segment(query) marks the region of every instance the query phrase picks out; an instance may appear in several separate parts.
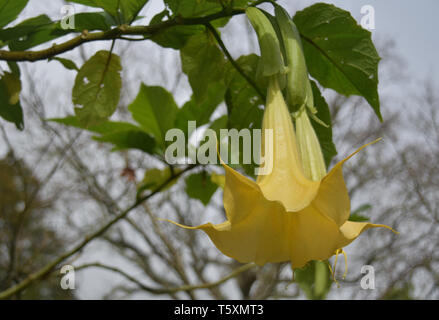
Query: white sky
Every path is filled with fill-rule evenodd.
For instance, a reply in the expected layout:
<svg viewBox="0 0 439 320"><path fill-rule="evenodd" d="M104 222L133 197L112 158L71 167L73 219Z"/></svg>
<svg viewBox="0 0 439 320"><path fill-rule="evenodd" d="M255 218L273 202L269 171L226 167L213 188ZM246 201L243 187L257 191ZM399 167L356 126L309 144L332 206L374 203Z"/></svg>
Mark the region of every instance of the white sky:
<svg viewBox="0 0 439 320"><path fill-rule="evenodd" d="M428 78L435 79L439 70L437 61L439 49L439 38L438 34L439 26L439 20L437 16L439 12L439 1L435 0L336 0L330 1L320 0L319 2L324 2L333 4L350 12L359 23L362 17L361 8L366 5L372 5L375 10L375 30L371 30L374 38L382 38L393 39L396 43L399 53L407 63L407 68L418 76L427 76ZM312 4L317 2L313 0L280 0L279 4L294 3L301 9Z"/></svg>
<svg viewBox="0 0 439 320"><path fill-rule="evenodd" d="M351 12L352 16L359 22L362 16L361 7L365 5L372 5L375 9L375 30L371 30L375 39L393 39L399 54L406 62L405 67L409 74L413 72L414 77L418 79L429 78L437 83L438 64L435 60L439 49L439 38L437 34L439 27L439 20L435 17L439 12L439 0L433 0L342 0L326 1L320 0L320 2L332 3ZM25 16L29 17L42 13L44 3L49 4L49 0L31 0L29 5L26 9ZM163 0L150 0L150 4L144 14L149 18L163 8ZM312 0L279 0L280 5L287 3L301 9L318 1ZM99 290L96 286L90 285L95 289L90 291L80 289L81 296L87 298L95 297ZM89 286L93 281L93 277L98 278L95 273L87 278ZM52 10L50 16L55 19L56 12ZM102 285L103 279L96 279ZM47 64L42 67L47 68ZM289 13L293 15L294 11ZM22 15L19 20L23 19Z"/></svg>

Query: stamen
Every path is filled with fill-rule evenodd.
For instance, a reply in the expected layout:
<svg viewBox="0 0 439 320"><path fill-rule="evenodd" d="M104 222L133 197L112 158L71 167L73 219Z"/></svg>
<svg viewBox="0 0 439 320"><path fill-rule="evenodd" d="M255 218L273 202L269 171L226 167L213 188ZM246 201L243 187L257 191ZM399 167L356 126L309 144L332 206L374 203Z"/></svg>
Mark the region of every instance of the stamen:
<svg viewBox="0 0 439 320"><path fill-rule="evenodd" d="M342 248L341 251L344 256L345 264L345 271L342 278L345 279L347 275L348 269L347 259L347 255L345 251Z"/></svg>
<svg viewBox="0 0 439 320"><path fill-rule="evenodd" d="M334 271L329 262L329 260L326 260L326 262L330 271L334 282L336 283L337 287L339 287L338 281L336 280Z"/></svg>
<svg viewBox="0 0 439 320"><path fill-rule="evenodd" d="M335 275L336 273L336 269L338 258L338 254L343 251L341 249L337 249L335 252L335 257L334 264L332 270L330 267L331 274L332 272L333 279L337 286L338 287L340 287L339 283L336 279Z"/></svg>
<svg viewBox="0 0 439 320"><path fill-rule="evenodd" d="M335 258L333 267L334 273L335 275L337 263L338 259L338 255L340 251L340 249L337 249L335 253Z"/></svg>

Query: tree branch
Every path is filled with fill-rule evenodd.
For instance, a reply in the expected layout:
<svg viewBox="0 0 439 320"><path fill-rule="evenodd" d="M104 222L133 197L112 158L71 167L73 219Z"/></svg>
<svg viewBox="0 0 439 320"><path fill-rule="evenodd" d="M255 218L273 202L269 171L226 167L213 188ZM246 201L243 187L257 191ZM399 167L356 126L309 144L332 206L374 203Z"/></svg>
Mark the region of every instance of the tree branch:
<svg viewBox="0 0 439 320"><path fill-rule="evenodd" d="M47 264L39 270L31 274L26 278L17 284L7 289L0 293L0 299L6 299L21 291L37 280L43 277L49 273L61 262L80 251L93 240L99 237L103 234L116 223L127 216L129 212L130 212L145 201L157 194L167 186L170 182L184 173L196 167L198 165L194 164L188 166L183 170L174 174L156 189L149 194L137 199L133 204L111 220L97 231L87 237L80 243L73 248Z"/></svg>
<svg viewBox="0 0 439 320"><path fill-rule="evenodd" d="M143 26L120 25L110 30L90 33L84 30L81 35L60 44L54 44L49 48L37 51L16 51L0 50L0 60L11 61L35 61L47 59L71 50L87 42L120 39L124 39L126 35L141 35L145 37L150 37L159 32L171 27L181 25L205 25L217 19L228 17L245 13L245 9L235 9L231 10L225 9L219 12L202 17L188 18L184 18L177 16L173 18L153 25ZM250 5L256 6L269 0L259 0Z"/></svg>
<svg viewBox="0 0 439 320"><path fill-rule="evenodd" d="M139 281L134 277L115 267L110 266L99 263L89 263L75 268L75 270L79 270L84 269L90 267L96 267L105 269L119 274L124 277L131 282L135 284L140 288L148 292L156 294L171 294L183 291L191 291L201 289L207 289L218 286L224 283L242 273L256 266L254 263L246 264L232 271L231 273L215 282L206 283L198 285L188 285L179 287L171 288L155 288L148 286L144 284Z"/></svg>

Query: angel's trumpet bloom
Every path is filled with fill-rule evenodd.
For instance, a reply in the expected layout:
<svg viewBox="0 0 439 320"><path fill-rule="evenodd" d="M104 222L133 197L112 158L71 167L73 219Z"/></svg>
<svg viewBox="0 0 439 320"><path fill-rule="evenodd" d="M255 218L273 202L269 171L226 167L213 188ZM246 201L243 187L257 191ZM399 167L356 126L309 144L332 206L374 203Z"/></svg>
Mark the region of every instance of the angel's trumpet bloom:
<svg viewBox="0 0 439 320"><path fill-rule="evenodd" d="M256 182L247 178L223 163L226 178L223 201L227 217L225 222L218 224L207 223L196 227L180 226L189 229L201 229L206 233L221 252L243 263L254 262L260 266L268 262L279 262L290 261L292 268L303 267L309 260L326 260L356 239L358 235L368 228L377 227L391 228L384 225L348 221L350 213L350 201L342 173L342 166L345 161L361 150L364 146L342 161L335 165L333 169L321 179L308 178L304 173L296 141L296 136L291 118L276 79L272 77L269 84L266 109L263 120L263 129L273 129L273 154L265 155L265 162L271 162L273 170L267 175L259 175ZM264 153L264 144L261 151Z"/></svg>

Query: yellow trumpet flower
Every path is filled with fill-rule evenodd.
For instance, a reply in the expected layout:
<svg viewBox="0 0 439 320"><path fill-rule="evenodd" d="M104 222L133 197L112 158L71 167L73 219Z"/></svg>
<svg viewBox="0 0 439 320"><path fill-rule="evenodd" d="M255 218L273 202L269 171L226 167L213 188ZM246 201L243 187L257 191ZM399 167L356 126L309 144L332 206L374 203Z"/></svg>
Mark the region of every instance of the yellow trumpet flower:
<svg viewBox="0 0 439 320"><path fill-rule="evenodd" d="M182 228L203 230L222 253L243 263L254 262L259 265L290 261L292 268L300 268L311 260L326 260L356 239L366 229L376 227L392 228L387 226L362 222L354 222L348 221L350 213L350 201L343 177L342 170L343 163L366 146L364 146L334 166L330 172L322 177L317 170L309 170L311 177L305 176L302 161L305 148L301 148L302 158L299 152L292 120L275 76L269 81L266 109L264 115L262 129L273 129L273 143L272 154L265 155L265 164L273 168L270 174L258 176L256 183L223 163L225 170L225 183L223 199L227 220L219 224L208 223L194 227L189 227L173 222ZM317 168L321 167L321 159L317 159ZM308 123L303 123L304 129L305 131ZM261 151L264 153L264 144Z"/></svg>

